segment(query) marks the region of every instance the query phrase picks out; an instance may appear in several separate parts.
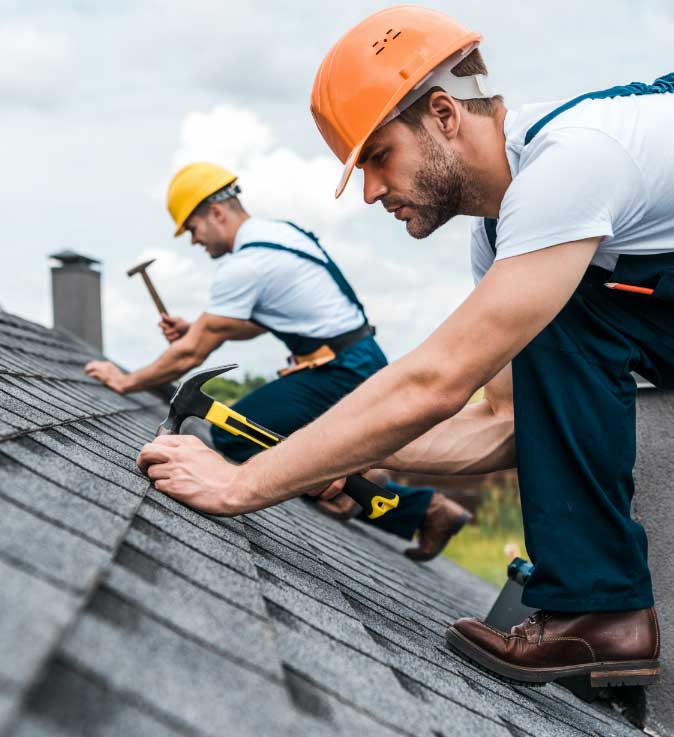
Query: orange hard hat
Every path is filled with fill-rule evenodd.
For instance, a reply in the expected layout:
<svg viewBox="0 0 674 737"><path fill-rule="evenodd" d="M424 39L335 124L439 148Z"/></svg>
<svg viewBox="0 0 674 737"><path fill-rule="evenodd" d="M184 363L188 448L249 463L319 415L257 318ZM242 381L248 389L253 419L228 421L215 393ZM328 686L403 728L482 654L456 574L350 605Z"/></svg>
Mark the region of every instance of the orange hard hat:
<svg viewBox="0 0 674 737"><path fill-rule="evenodd" d="M408 93L423 83L432 71L451 56L457 55L456 64L478 45L482 38L481 34L470 31L442 12L417 6L401 5L380 11L370 16L346 33L327 54L317 72L311 96L311 111L323 138L345 167L336 192L336 198L342 193L366 141Z"/></svg>

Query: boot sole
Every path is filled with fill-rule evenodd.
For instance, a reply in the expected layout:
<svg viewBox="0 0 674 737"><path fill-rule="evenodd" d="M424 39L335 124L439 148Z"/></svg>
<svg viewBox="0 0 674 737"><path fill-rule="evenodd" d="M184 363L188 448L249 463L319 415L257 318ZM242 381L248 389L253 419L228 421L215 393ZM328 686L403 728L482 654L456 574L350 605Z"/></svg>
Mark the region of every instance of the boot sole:
<svg viewBox="0 0 674 737"><path fill-rule="evenodd" d="M451 626L447 632L446 641L449 648L485 671L511 683L527 686L542 686L548 683L571 677L586 677L591 687L647 685L654 683L660 674L661 669L657 660L601 662L555 668L530 668L511 664L492 655L469 640Z"/></svg>

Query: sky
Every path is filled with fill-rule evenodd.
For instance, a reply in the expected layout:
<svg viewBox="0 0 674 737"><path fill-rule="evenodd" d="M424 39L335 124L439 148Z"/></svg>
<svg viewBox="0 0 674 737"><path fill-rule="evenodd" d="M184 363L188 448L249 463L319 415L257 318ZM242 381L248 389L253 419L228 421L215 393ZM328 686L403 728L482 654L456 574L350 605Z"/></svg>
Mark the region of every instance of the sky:
<svg viewBox="0 0 674 737"><path fill-rule="evenodd" d="M167 346L157 327L156 311L139 278L128 279L126 269L147 258L157 258L149 271L170 312L194 320L204 309L215 264L185 237L176 240L164 202L166 186L177 169L192 160L210 160L239 174L244 206L253 214L290 220L316 233L357 290L389 358L394 359L418 345L470 292L468 219L458 217L427 240L416 241L380 206L367 207L362 200L362 180L354 176L345 195L336 202L333 195L341 167L320 137L309 112L309 97L315 72L328 48L351 26L389 3L347 0L318 3L312 1L142 0L52 2L0 0L0 189L5 265L0 271L0 304L4 310L51 325L49 254L68 248L102 261L105 352L130 370L152 361ZM493 92L503 94L510 109L529 102L559 99L629 81L649 81L671 70L671 40L674 35L674 6L670 0L620 0L525 2L520 0L455 3L439 0L431 4L485 35L482 47ZM284 361L285 348L269 335L244 343L225 344L209 359L209 364L237 362L243 371L270 376Z"/></svg>

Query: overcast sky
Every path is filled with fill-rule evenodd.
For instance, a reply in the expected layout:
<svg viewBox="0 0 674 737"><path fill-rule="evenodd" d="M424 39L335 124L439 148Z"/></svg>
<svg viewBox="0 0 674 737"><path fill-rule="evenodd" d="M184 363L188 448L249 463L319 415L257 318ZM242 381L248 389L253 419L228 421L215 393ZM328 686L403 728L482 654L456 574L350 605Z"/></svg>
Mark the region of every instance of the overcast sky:
<svg viewBox="0 0 674 737"><path fill-rule="evenodd" d="M138 277L130 281L124 272L143 258L157 256L151 272L169 310L192 320L205 306L214 263L185 239L175 239L164 203L165 187L177 167L196 159L217 161L240 174L244 203L252 213L292 220L316 232L358 291L391 359L416 346L470 291L467 220L460 217L426 241L415 241L380 207L362 203L360 179L353 177L346 195L336 202L332 196L340 169L315 128L308 109L312 78L325 52L353 23L389 3L342 0L337 3L210 0L30 2L0 0L0 166L0 190L5 262L0 271L0 304L5 310L51 325L48 254L67 247L103 261L105 350L111 358L131 368L151 361L166 346L157 330L154 308ZM647 81L673 70L674 4L669 0L555 1L487 0L465 4L443 0L432 3L484 34L483 50L494 91L504 94L508 106L555 99L634 80ZM215 352L212 362L238 362L249 371L270 375L283 361L283 346L267 335L248 344L232 343Z"/></svg>

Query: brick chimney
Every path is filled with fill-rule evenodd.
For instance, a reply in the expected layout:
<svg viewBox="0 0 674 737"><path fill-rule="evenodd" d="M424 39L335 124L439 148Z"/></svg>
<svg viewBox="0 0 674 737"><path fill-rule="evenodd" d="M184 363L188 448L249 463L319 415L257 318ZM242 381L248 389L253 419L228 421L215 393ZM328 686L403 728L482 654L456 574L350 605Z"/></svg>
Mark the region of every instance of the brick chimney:
<svg viewBox="0 0 674 737"><path fill-rule="evenodd" d="M49 255L61 263L51 268L52 286L53 324L55 328L61 328L83 340L102 352L102 320L100 282L101 272L93 266L101 263L98 260L67 250Z"/></svg>

